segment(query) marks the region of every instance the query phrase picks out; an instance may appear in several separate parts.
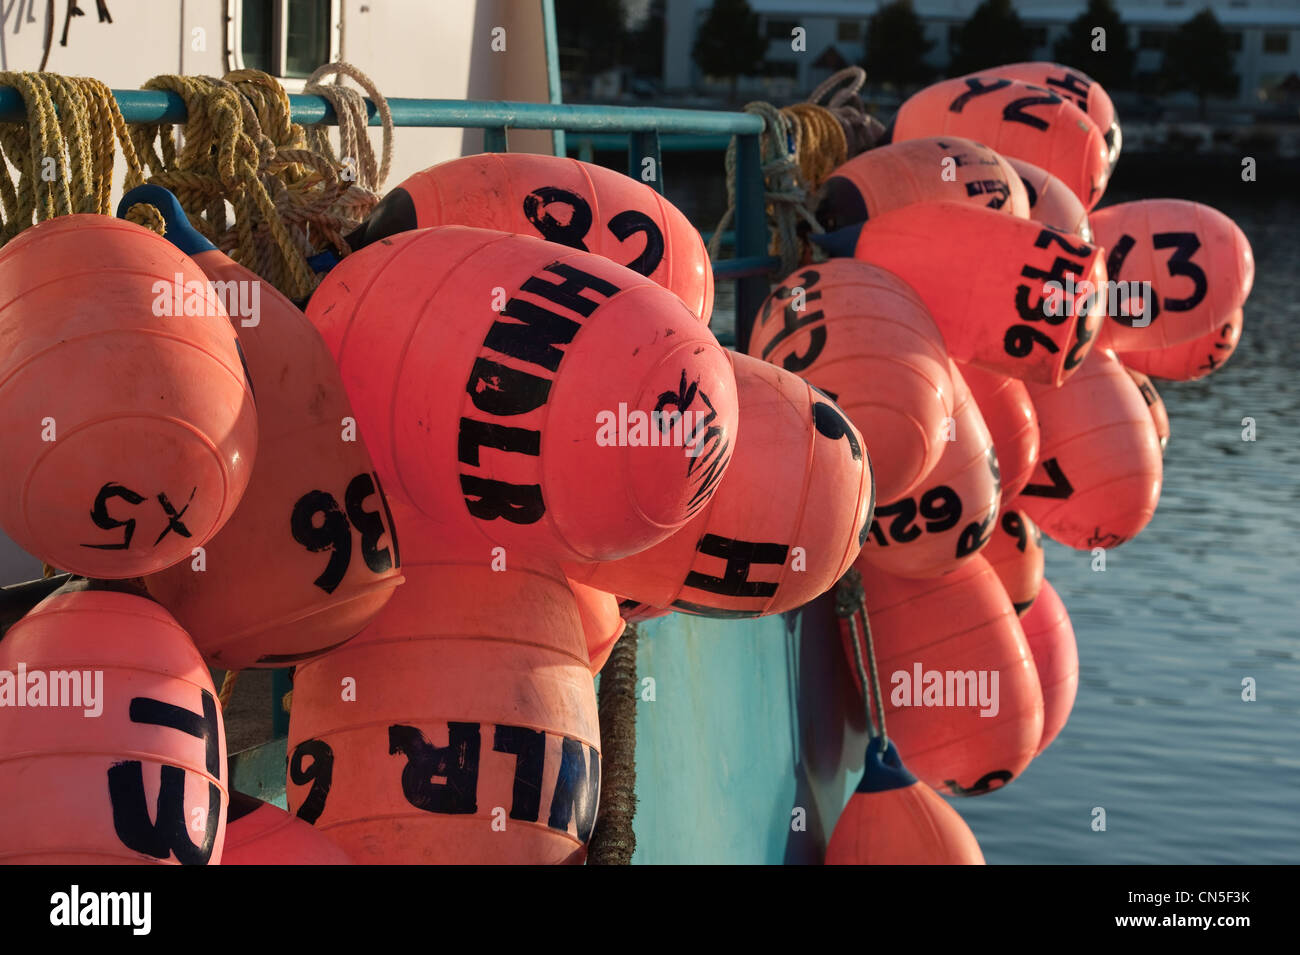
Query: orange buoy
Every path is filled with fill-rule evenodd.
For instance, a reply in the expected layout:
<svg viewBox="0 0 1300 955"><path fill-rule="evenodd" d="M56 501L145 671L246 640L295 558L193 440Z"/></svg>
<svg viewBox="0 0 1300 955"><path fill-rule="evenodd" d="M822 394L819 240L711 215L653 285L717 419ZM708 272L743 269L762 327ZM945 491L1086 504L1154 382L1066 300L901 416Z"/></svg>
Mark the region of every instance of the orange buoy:
<svg viewBox="0 0 1300 955"><path fill-rule="evenodd" d="M1126 367L1154 378L1182 381L1200 380L1222 367L1235 351L1241 337L1244 317L1242 309L1238 308L1214 331L1191 341L1158 349L1118 353Z"/></svg>
<svg viewBox="0 0 1300 955"><path fill-rule="evenodd" d="M32 609L0 641L0 832L0 863L50 865L155 864L215 865L222 861L227 809L226 746L223 721L209 672L185 632L162 606L134 594L89 588L85 580L74 579Z"/></svg>
<svg viewBox="0 0 1300 955"><path fill-rule="evenodd" d="M1044 578L1044 554L1041 541L1041 532L1024 511L1008 508L1002 510L996 529L983 553L1002 583L1019 617L1023 619L1034 603L1040 591Z"/></svg>
<svg viewBox="0 0 1300 955"><path fill-rule="evenodd" d="M1075 103L1048 88L1001 76L976 75L937 82L915 94L901 104L893 122L893 142L948 135L962 136L987 145L1005 157L1015 157L1037 165L1059 178L1090 210L1098 203L1106 187L1110 168L1109 151L1101 131Z"/></svg>
<svg viewBox="0 0 1300 955"><path fill-rule="evenodd" d="M1108 317L1098 338L1100 344L1122 352L1162 349L1214 334L1241 308L1253 285L1254 261L1251 246L1243 232L1228 216L1204 204L1175 199L1149 199L1109 206L1096 211L1090 219L1096 240L1108 250L1107 271L1114 284L1114 303L1108 303Z"/></svg>
<svg viewBox="0 0 1300 955"><path fill-rule="evenodd" d="M1049 580L1043 579L1040 595L1021 622L1038 672L1044 700L1044 728L1037 752L1041 753L1057 736L1068 720L1077 694L1079 665L1075 634L1065 606Z"/></svg>
<svg viewBox="0 0 1300 955"><path fill-rule="evenodd" d="M693 521L662 543L623 560L567 567L570 578L661 608L708 616L741 618L780 613L800 606L831 588L858 555L874 502L870 457L858 431L833 402L790 372L746 355L729 353L734 363L743 423L730 467L709 504Z"/></svg>
<svg viewBox="0 0 1300 955"><path fill-rule="evenodd" d="M1022 772L1036 753L1043 730L1043 698L1033 660L1011 601L988 562L979 556L947 575L924 580L895 577L859 561L870 629L885 707L887 735L906 756L908 768L931 787L951 795L977 795L1003 787ZM851 639L842 619L841 630L847 652L852 660Z"/></svg>
<svg viewBox="0 0 1300 955"><path fill-rule="evenodd" d="M394 500L394 514L406 542L405 583L365 631L341 647L296 668L289 732L288 801L290 809L345 850L357 864L539 864L583 861L598 803L600 776L599 723L585 640L574 595L560 570L540 562L529 564L510 550L506 571L494 571L486 554L471 563L455 552L449 557L431 525ZM339 688L355 686L354 700Z"/></svg>
<svg viewBox="0 0 1300 955"><path fill-rule="evenodd" d="M886 213L861 225L852 256L889 270L915 289L933 317L953 358L1024 380L1056 385L1073 372L1091 349L1101 318L1096 305L1097 290L1106 287L1102 249L1037 223L960 203L927 201Z"/></svg>
<svg viewBox="0 0 1300 955"><path fill-rule="evenodd" d="M335 356L362 432L368 437L386 493L415 505L445 538L481 540L558 560L607 560L638 552L670 535L703 509L726 470L736 432L735 379L725 350L675 296L642 276L591 253L563 250L539 239L454 225L401 233L349 256L326 276L307 309Z"/></svg>
<svg viewBox="0 0 1300 955"><path fill-rule="evenodd" d="M384 197L363 226L347 239L354 250L398 232L438 225L462 225L532 236L599 255L623 265L674 292L700 320L707 324L713 307L713 274L703 239L687 217L650 186L611 169L569 158L523 153L487 153L456 158L415 173Z"/></svg>
<svg viewBox="0 0 1300 955"><path fill-rule="evenodd" d="M164 239L131 223L100 215L67 215L29 227L0 251L0 415L7 424L0 441L0 526L25 550L60 569L98 578L123 578L146 574L190 558L192 549L204 545L232 514L251 476L257 442L257 419L235 334L200 268Z"/></svg>
<svg viewBox="0 0 1300 955"><path fill-rule="evenodd" d="M975 837L958 813L928 785L920 781L903 765L893 743L883 747L879 738L873 738L868 744L863 777L835 825L825 855L826 865L981 865L986 863Z"/></svg>
<svg viewBox="0 0 1300 955"><path fill-rule="evenodd" d="M1154 515L1162 483L1161 449L1156 429L1143 397L1112 351L1105 349L1095 353L1078 372L1057 389L1031 384L1030 393L1039 417L1041 436L1040 460L1029 484L1022 490L1017 503L1052 540L1077 549L1113 548L1136 536Z"/></svg>
<svg viewBox="0 0 1300 955"><path fill-rule="evenodd" d="M1026 191L1029 208L1028 218L1047 226L1077 235L1090 243L1094 240L1087 213L1081 201L1056 177L1044 170L1023 160L1010 158L1008 162L1018 175Z"/></svg>
<svg viewBox="0 0 1300 955"><path fill-rule="evenodd" d="M1052 62L1035 61L1000 65L971 76L1001 76L1041 86L1075 103L1089 118L1102 134L1107 150L1109 168L1112 172L1122 148L1121 131L1112 100L1101 85L1081 71Z"/></svg>
<svg viewBox="0 0 1300 955"><path fill-rule="evenodd" d="M1171 432L1170 421L1165 404L1148 376L1129 367L1124 367L1137 386L1151 414L1156 430L1160 445L1162 456L1166 449Z"/></svg>
<svg viewBox="0 0 1300 955"><path fill-rule="evenodd" d="M670 609L657 608L645 603L626 598L619 598L619 614L626 624L631 624L666 616L672 613Z"/></svg>
<svg viewBox="0 0 1300 955"><path fill-rule="evenodd" d="M835 400L860 432L871 452L878 498L891 501L911 491L934 467L945 447L944 420L952 414L953 392L944 340L916 292L900 279L881 268L851 259L832 259L788 276L765 301L753 326L748 352L796 373Z"/></svg>
<svg viewBox="0 0 1300 955"><path fill-rule="evenodd" d="M1027 388L1023 382L967 364L960 366L962 375L971 392L994 442L1002 485L1001 500L1008 501L1015 497L1029 480L1038 459L1040 437L1037 419Z"/></svg>
<svg viewBox="0 0 1300 955"><path fill-rule="evenodd" d="M231 792L225 843L221 865L348 865L353 864L347 854L322 834L300 819L271 804L239 792Z"/></svg>
<svg viewBox="0 0 1300 955"><path fill-rule="evenodd" d="M586 641L591 671L593 675L600 672L625 628L626 624L621 617L619 601L616 596L571 580L569 584L576 600L580 618Z"/></svg>
<svg viewBox="0 0 1300 955"><path fill-rule="evenodd" d="M278 290L219 251L191 227L173 194L150 184L127 192L118 208L121 215L136 202L150 202L164 214L167 239L187 253L231 304L250 378L259 400L258 466L235 514L205 546L204 554L150 576L145 585L187 630L210 665L226 669L287 665L341 644L366 626L401 581L398 550L386 504L331 355L310 321Z"/></svg>
<svg viewBox="0 0 1300 955"><path fill-rule="evenodd" d="M1006 159L985 145L959 136L922 138L889 144L860 153L836 168L819 189L815 202L817 221L829 232L873 218L881 213L920 201L948 199L1001 210L1023 218L1029 215L1029 203L1023 183Z"/></svg>
<svg viewBox="0 0 1300 955"><path fill-rule="evenodd" d="M947 434L953 436L936 467L928 474L917 493L877 506L862 553L862 560L890 573L910 577L930 577L943 574L974 558L990 539L997 517L1001 492L998 460L991 436L960 370L950 361L950 374L955 388L955 406Z"/></svg>

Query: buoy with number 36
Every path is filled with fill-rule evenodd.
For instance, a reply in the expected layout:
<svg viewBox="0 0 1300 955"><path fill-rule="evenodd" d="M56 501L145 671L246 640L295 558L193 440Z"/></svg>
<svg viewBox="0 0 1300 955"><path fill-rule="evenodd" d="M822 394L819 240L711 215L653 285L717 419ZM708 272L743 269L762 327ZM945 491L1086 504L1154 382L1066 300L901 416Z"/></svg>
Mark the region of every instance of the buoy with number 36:
<svg viewBox="0 0 1300 955"><path fill-rule="evenodd" d="M191 227L173 194L150 184L126 193L119 207L120 215L139 201L158 207L167 223L166 239L191 256L215 287L232 290L241 305L234 317L258 403L259 429L258 466L235 514L197 556L146 578L148 591L183 624L210 665L224 669L287 666L344 642L366 626L401 582L398 546L388 508L332 358L315 327L278 290L216 249Z"/></svg>

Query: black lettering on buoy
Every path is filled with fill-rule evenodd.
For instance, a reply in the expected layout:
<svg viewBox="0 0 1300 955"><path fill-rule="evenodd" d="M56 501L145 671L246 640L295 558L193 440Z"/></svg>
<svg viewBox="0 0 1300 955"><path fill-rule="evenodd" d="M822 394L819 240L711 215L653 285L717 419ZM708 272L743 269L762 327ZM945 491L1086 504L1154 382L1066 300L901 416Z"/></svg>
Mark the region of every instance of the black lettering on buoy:
<svg viewBox="0 0 1300 955"><path fill-rule="evenodd" d="M190 493L185 505L178 512L170 502L165 493L159 493L156 498L168 519L168 523L155 541L155 547L170 532L174 531L180 536L187 538L193 537L181 520L190 505L197 490L195 486Z"/></svg>
<svg viewBox="0 0 1300 955"><path fill-rule="evenodd" d="M962 796L971 796L984 794L992 790L991 784L996 780L1002 785L994 788L1000 788L1010 782L1014 775L1009 771L1001 770L990 772L981 777L973 786L968 789L962 787L954 780L945 780L945 784L950 788L955 795Z"/></svg>
<svg viewBox="0 0 1300 955"><path fill-rule="evenodd" d="M550 381L521 370L515 369L485 357L478 357L472 369L465 388L476 408L488 414L499 416L510 416L524 414L543 406L549 395Z"/></svg>
<svg viewBox="0 0 1300 955"><path fill-rule="evenodd" d="M313 553L329 551L330 557L324 569L314 581L314 585L331 594L342 582L350 564L352 541L349 523L332 494L318 489L306 493L296 502L290 518L290 530L294 539ZM317 528L315 521L317 513L322 516L321 525Z"/></svg>
<svg viewBox="0 0 1300 955"><path fill-rule="evenodd" d="M123 539L120 543L104 544L82 544L83 547L108 550L128 550L137 523L134 518L123 520L114 519L108 512L107 504L110 499L121 498L131 505L137 505L144 500L144 496L124 486L111 482L102 486L96 496L90 513L92 521L96 526L106 530L111 530L117 527L124 527Z"/></svg>
<svg viewBox="0 0 1300 955"><path fill-rule="evenodd" d="M498 449L503 451L536 456L540 454L540 431L502 425L461 417L458 438L458 461L476 467L480 466L479 447L485 447Z"/></svg>
<svg viewBox="0 0 1300 955"><path fill-rule="evenodd" d="M150 818L144 786L143 765L138 759L115 763L107 772L115 831L122 844L135 851L163 860L173 853L181 864L204 865L209 861L215 842L221 809L221 789L214 783L208 782L208 806L202 840L196 845L190 840L185 802L186 773L183 768L168 764L160 765L160 781L153 823ZM219 724L215 696L201 689L202 713L195 713L184 707L147 697L133 697L129 707L129 717L132 722L174 729L205 741L205 767L212 777L220 773Z"/></svg>
<svg viewBox="0 0 1300 955"><path fill-rule="evenodd" d="M448 721L448 746L440 747L431 744L417 727L396 724L389 727L389 755L400 753L408 759L400 777L404 796L411 805L424 811L448 814L472 814L477 811L476 798L480 744L480 724L475 722L456 722ZM433 777L445 777L446 783L434 783Z"/></svg>
<svg viewBox="0 0 1300 955"><path fill-rule="evenodd" d="M968 90L955 98L949 105L948 110L954 113L961 113L966 105L972 98L1002 89L1011 85L1012 81L1004 78L997 78L986 84L979 77L963 79Z"/></svg>
<svg viewBox="0 0 1300 955"><path fill-rule="evenodd" d="M854 433L854 429L842 412L836 405L818 402L813 404L813 416L816 429L822 435L832 440L837 440L842 437L847 438L853 460L860 461L863 454L861 445Z"/></svg>
<svg viewBox="0 0 1300 955"><path fill-rule="evenodd" d="M1053 483L1049 484L1039 484L1029 483L1021 491L1021 495L1055 499L1068 499L1073 493L1073 487L1061 468L1056 458L1052 457L1041 461L1042 468Z"/></svg>
<svg viewBox="0 0 1300 955"><path fill-rule="evenodd" d="M526 301L510 298L500 314L519 320L515 322L494 321L483 343L486 347L519 360L540 366L553 373L557 370L564 353L556 346L570 343L581 327L581 323ZM552 288L549 283L540 283Z"/></svg>
<svg viewBox="0 0 1300 955"><path fill-rule="evenodd" d="M588 248L583 241L591 227L593 219L590 205L581 196L559 187L545 186L533 190L523 198L523 213L544 239L584 251ZM563 223L552 215L546 207L556 203L567 205L572 209L568 223Z"/></svg>
<svg viewBox="0 0 1300 955"><path fill-rule="evenodd" d="M621 242L640 231L646 234L646 244L643 252L625 267L645 276L651 275L659 265L663 258L665 250L665 244L662 232L654 221L644 213L633 209L616 214L607 225L610 232Z"/></svg>
<svg viewBox="0 0 1300 955"><path fill-rule="evenodd" d="M600 760L598 750L588 745L588 758L584 760L582 741L565 738L562 743L561 760L547 824L552 828L567 832L571 820L575 820L578 840L586 844L594 827L599 795L600 773Z"/></svg>
<svg viewBox="0 0 1300 955"><path fill-rule="evenodd" d="M783 566L788 556L788 546L780 543L760 543L728 538L713 534L705 534L696 546L697 553L719 558L727 561L723 576L719 577L691 570L684 581L685 586L721 595L748 598L765 598L773 596L778 588L775 582L748 580L748 573L752 563Z"/></svg>
<svg viewBox="0 0 1300 955"><path fill-rule="evenodd" d="M1066 71L1059 76L1049 76L1045 82L1046 86L1053 87L1064 92L1073 98L1081 110L1087 113L1087 100L1091 87L1091 83L1081 75Z"/></svg>
<svg viewBox="0 0 1300 955"><path fill-rule="evenodd" d="M296 745L289 763L289 779L296 785L311 784L311 788L296 811L297 817L313 825L323 812L332 783L332 774L334 759L332 748L321 739L307 739ZM309 757L312 762L304 768L304 760Z"/></svg>
<svg viewBox="0 0 1300 955"><path fill-rule="evenodd" d="M499 725L494 730L493 751L516 755L516 762L513 784L510 818L537 823L540 813L541 787L545 761L546 741L546 732L523 727Z"/></svg>
<svg viewBox="0 0 1300 955"><path fill-rule="evenodd" d="M545 512L545 508L540 485L519 485L462 474L459 478L468 511L474 517L481 520L493 520L499 518L518 524L531 524L541 519Z"/></svg>
<svg viewBox="0 0 1300 955"><path fill-rule="evenodd" d="M542 270L562 277L563 281L557 284L545 280L539 276L532 276L522 284L521 291L531 293L588 318L601 303L583 297L580 292L589 289L607 299L622 291L619 287L590 273L566 264L558 262L547 266Z"/></svg>
<svg viewBox="0 0 1300 955"><path fill-rule="evenodd" d="M377 486L369 473L364 472L352 478L345 491L345 507L348 518L361 535L361 552L367 568L374 573L381 573L391 568L394 562L388 548L378 548L378 542L387 529L378 511L366 511L363 507L364 502L370 495L378 493Z"/></svg>

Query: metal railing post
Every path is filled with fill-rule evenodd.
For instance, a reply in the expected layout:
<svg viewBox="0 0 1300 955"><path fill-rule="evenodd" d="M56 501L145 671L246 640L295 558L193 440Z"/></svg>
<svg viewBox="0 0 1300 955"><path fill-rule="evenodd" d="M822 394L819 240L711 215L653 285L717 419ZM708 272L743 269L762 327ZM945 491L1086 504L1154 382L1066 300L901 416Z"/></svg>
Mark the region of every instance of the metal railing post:
<svg viewBox="0 0 1300 955"><path fill-rule="evenodd" d="M662 195L664 193L660 139L657 131L629 133L628 141L628 176L649 185ZM652 174L652 178L646 179L646 173ZM646 159L653 161L647 166Z"/></svg>
<svg viewBox="0 0 1300 955"><path fill-rule="evenodd" d="M743 260L766 256L769 242L759 134L737 136L735 194L732 198L735 209L735 257ZM736 280L735 333L737 351L747 351L751 328L761 303L768 293L768 282L763 275L752 275Z"/></svg>

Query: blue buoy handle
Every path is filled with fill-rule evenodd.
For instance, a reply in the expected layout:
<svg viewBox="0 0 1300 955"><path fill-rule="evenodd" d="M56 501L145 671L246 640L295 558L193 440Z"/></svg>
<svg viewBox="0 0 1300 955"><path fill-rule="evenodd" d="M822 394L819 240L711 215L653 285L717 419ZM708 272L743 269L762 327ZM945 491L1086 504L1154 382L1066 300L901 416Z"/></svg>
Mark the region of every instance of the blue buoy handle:
<svg viewBox="0 0 1300 955"><path fill-rule="evenodd" d="M217 248L191 225L177 198L168 190L158 185L146 184L130 190L124 195L117 209L117 217L124 218L131 206L140 203L147 203L157 208L163 216L166 226L165 238L184 253L190 256Z"/></svg>

